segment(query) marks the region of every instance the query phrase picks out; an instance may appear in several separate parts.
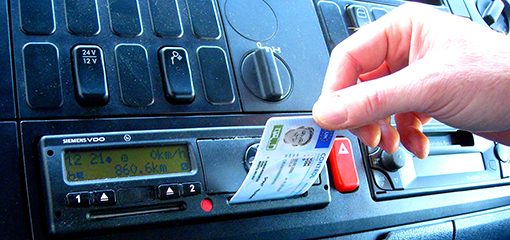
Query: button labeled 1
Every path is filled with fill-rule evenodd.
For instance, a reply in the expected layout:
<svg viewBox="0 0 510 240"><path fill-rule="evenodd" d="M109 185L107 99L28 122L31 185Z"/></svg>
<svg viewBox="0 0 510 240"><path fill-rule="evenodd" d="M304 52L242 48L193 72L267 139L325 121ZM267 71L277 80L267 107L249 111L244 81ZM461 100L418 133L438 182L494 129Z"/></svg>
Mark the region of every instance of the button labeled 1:
<svg viewBox="0 0 510 240"><path fill-rule="evenodd" d="M83 207L90 206L90 199L91 201L90 193L88 192L77 192L73 193L68 193L66 197L67 199L68 205L72 207Z"/></svg>

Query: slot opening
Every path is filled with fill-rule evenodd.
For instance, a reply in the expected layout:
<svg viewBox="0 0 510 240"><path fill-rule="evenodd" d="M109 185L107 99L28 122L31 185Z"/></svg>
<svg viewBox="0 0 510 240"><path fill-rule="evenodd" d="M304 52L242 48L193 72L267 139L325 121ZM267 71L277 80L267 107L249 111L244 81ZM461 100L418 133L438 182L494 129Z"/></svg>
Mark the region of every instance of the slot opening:
<svg viewBox="0 0 510 240"><path fill-rule="evenodd" d="M438 6L444 5L443 4L441 0L408 0L406 1L417 2L427 4Z"/></svg>
<svg viewBox="0 0 510 240"><path fill-rule="evenodd" d="M455 146L455 145L463 147L474 147L474 138L472 133L465 131L459 130L455 132L444 132L424 133L429 138L430 146Z"/></svg>
<svg viewBox="0 0 510 240"><path fill-rule="evenodd" d="M182 211L186 209L186 204L183 202L177 202L169 204L161 205L157 205L136 207L113 209L96 210L90 211L87 215L88 220L101 220L120 217L134 216L138 215L159 213L168 212Z"/></svg>

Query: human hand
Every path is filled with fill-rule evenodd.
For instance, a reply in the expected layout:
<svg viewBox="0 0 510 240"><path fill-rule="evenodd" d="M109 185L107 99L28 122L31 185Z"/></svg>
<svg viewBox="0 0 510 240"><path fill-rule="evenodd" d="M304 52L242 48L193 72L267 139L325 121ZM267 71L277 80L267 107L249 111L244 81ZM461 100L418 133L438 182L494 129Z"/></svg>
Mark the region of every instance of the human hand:
<svg viewBox="0 0 510 240"><path fill-rule="evenodd" d="M394 153L401 142L410 151L420 158L425 158L428 154L428 139L422 132L422 126L433 118L453 127L470 131L487 138L508 145L510 144L510 103L507 97L510 92L510 37L493 31L469 20L436 10L426 5L415 3L407 3L385 15L380 19L361 28L356 33L336 46L332 53L321 96L313 108L314 119L323 128L331 130L348 129L369 146L374 147L378 145L390 153ZM390 125L389 120L394 114L396 129Z"/></svg>

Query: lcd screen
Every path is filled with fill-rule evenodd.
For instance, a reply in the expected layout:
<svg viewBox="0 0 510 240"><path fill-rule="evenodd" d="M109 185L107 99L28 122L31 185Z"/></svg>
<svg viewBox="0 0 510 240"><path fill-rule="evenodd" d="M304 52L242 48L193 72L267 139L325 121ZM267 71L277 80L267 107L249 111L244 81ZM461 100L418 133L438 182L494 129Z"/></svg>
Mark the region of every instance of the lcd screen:
<svg viewBox="0 0 510 240"><path fill-rule="evenodd" d="M166 174L182 173L191 171L191 166L188 148L184 143L179 145L161 146L154 146L134 148L122 148L103 150L69 150L64 152L64 168L65 176L68 182L72 182L121 178Z"/></svg>

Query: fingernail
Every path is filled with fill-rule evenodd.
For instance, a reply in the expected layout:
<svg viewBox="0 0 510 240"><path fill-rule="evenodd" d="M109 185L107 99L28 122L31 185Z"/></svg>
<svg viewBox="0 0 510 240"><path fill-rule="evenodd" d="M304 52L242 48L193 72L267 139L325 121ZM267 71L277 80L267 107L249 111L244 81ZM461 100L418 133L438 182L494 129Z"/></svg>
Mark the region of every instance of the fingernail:
<svg viewBox="0 0 510 240"><path fill-rule="evenodd" d="M413 152L415 155L416 156L421 159L425 159L429 154L429 148L428 143L426 146L422 146L417 149L416 148Z"/></svg>
<svg viewBox="0 0 510 240"><path fill-rule="evenodd" d="M374 148L379 144L372 142L370 143L366 140L364 135L357 129L350 129L349 131L353 134L358 137L358 139L364 143L366 145L370 147Z"/></svg>
<svg viewBox="0 0 510 240"><path fill-rule="evenodd" d="M397 150L400 144L400 140L398 132L391 125L389 122L389 119L382 119L377 121L380 127L381 131L381 139L379 145L382 148L387 152L391 154L394 154Z"/></svg>
<svg viewBox="0 0 510 240"><path fill-rule="evenodd" d="M339 100L339 98L335 97L326 97L320 99L314 104L313 109L313 114L316 118L319 121L323 124L331 127L332 128L338 128L338 126L344 123L347 119L345 107Z"/></svg>
<svg viewBox="0 0 510 240"><path fill-rule="evenodd" d="M378 145L378 146L384 150L386 152L390 154L394 154L391 152L390 152L384 143L384 142L381 141Z"/></svg>

